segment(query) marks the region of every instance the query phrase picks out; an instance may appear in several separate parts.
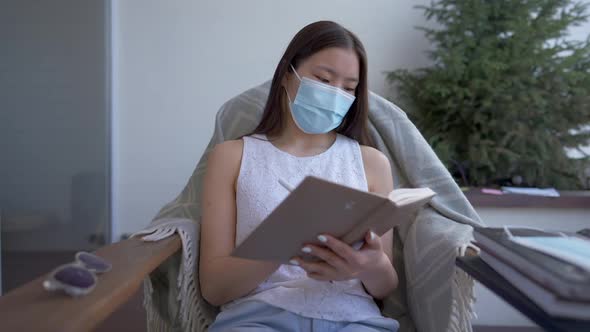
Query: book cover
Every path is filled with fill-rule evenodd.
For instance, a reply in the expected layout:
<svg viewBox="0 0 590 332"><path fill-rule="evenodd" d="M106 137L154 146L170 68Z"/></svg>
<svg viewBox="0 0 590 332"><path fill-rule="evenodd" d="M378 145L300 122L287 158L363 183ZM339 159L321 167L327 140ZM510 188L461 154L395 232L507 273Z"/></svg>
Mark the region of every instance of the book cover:
<svg viewBox="0 0 590 332"><path fill-rule="evenodd" d="M296 255L309 259L299 250L307 243L322 245L317 239L317 235L326 233L334 236L351 245L363 240L366 233L370 230L380 236L399 224L412 221L417 211L436 194L428 188L402 189L392 191L388 197L355 189L311 176L304 179L278 207L241 243L232 252L232 256L251 259L287 262Z"/></svg>

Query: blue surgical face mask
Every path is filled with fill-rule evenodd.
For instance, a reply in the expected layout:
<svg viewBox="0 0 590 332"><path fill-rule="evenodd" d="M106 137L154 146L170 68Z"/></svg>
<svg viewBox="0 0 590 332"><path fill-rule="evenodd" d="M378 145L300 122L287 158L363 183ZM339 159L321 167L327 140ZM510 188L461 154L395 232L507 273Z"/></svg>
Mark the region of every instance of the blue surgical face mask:
<svg viewBox="0 0 590 332"><path fill-rule="evenodd" d="M590 272L590 241L573 236L568 236L562 233L561 236L516 236L511 233L508 227L505 226L504 229L510 240L518 244L560 259L582 268Z"/></svg>
<svg viewBox="0 0 590 332"><path fill-rule="evenodd" d="M329 132L340 125L355 99L355 97L343 90L324 83L309 79L305 77L301 78L292 66L291 66L300 83L295 99L292 101L287 92L290 104L291 114L297 126L304 132L310 134L321 134Z"/></svg>

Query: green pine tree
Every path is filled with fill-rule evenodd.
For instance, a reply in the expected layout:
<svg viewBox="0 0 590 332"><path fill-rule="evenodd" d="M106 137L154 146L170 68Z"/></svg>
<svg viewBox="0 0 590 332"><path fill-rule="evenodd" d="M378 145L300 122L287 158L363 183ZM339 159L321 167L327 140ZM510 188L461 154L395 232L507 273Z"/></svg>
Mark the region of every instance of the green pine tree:
<svg viewBox="0 0 590 332"><path fill-rule="evenodd" d="M567 39L569 28L583 24L588 18L588 2L562 0L438 0L427 6L420 6L428 20L434 20L438 28L420 28L433 45L433 50L428 52L433 65L413 71L399 70L389 73L388 78L399 92L399 102L454 175L462 174L459 178L468 185L482 186L496 184L503 179L522 178L524 185L573 189L587 186L580 178L581 167L588 167L589 156L576 160L568 158L563 147L576 147L589 144L590 137L590 33L586 41L574 41Z"/></svg>

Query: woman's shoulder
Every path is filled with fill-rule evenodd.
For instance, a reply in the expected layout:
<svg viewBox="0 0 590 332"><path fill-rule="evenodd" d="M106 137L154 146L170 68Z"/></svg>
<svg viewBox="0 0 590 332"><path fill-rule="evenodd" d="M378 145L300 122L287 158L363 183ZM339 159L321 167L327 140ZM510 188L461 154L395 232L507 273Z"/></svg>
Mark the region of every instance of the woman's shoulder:
<svg viewBox="0 0 590 332"><path fill-rule="evenodd" d="M369 146L360 145L361 153L370 191L383 191L381 187L385 179L390 180L392 177L392 172L389 159L381 151ZM387 192L392 189L389 189L390 184L384 188Z"/></svg>
<svg viewBox="0 0 590 332"><path fill-rule="evenodd" d="M214 155L229 158L242 155L243 145L244 144L242 139L238 139L236 140L230 140L219 143L213 148L212 152L212 156Z"/></svg>
<svg viewBox="0 0 590 332"><path fill-rule="evenodd" d="M216 145L211 151L208 157L208 166L217 167L222 169L226 172L234 173L238 170L240 166L243 148L243 142L242 138L237 140L231 140L225 141Z"/></svg>
<svg viewBox="0 0 590 332"><path fill-rule="evenodd" d="M384 153L373 147L364 145L360 145L361 154L365 165L369 164L370 166L379 167L385 167L389 168L390 166L389 160Z"/></svg>

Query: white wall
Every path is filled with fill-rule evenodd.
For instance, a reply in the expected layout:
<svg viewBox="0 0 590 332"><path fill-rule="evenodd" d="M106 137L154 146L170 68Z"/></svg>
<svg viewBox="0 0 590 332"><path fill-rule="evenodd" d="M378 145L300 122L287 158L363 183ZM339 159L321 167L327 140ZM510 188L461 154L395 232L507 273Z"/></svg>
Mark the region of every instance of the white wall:
<svg viewBox="0 0 590 332"><path fill-rule="evenodd" d="M421 66L428 62L422 52L428 45L421 32L415 30L413 26L423 24L422 12L412 8L418 4L427 4L429 0L374 0L370 1L342 0L321 1L307 0L292 2L269 0L244 1L146 0L113 0L113 233L113 239L118 239L121 233L137 231L148 223L160 207L179 193L192 171L210 138L215 113L224 101L244 90L271 78L278 60L294 34L308 23L322 19L337 21L357 34L363 42L368 52L370 89L382 94L387 93L384 72L395 68Z"/></svg>

